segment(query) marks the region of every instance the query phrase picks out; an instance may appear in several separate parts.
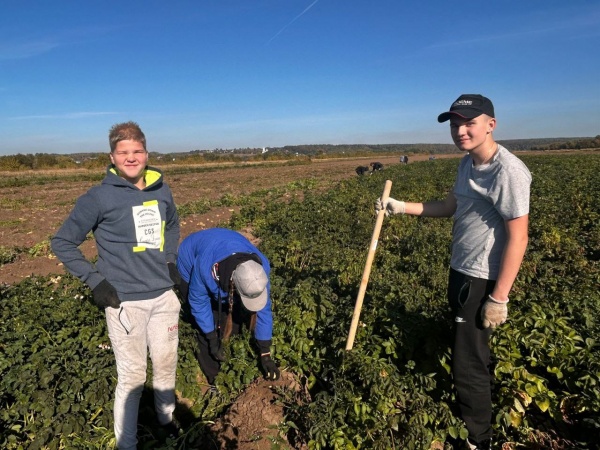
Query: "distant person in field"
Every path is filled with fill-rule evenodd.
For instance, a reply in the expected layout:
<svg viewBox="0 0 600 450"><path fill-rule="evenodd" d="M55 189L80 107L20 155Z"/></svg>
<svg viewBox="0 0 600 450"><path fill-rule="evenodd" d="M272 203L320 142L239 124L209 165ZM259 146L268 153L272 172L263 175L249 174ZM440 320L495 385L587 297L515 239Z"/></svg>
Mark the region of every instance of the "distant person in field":
<svg viewBox="0 0 600 450"><path fill-rule="evenodd" d="M215 380L220 370L220 363L225 361L223 343L232 335L239 334L244 326L252 332L258 353L261 368L265 378L275 380L279 378L280 371L271 357L272 329L273 323L270 293L270 262L247 238L235 231L221 228L212 228L193 233L184 239L180 245L177 264L181 277L181 294L188 300L196 327L198 345L197 360L213 392Z"/></svg>
<svg viewBox="0 0 600 450"><path fill-rule="evenodd" d="M373 162L369 165L372 167L372 171L375 172L375 171L379 171L383 170L383 164L379 162Z"/></svg>
<svg viewBox="0 0 600 450"><path fill-rule="evenodd" d="M355 170L357 174L362 176L363 175L369 172L369 167L367 166L358 166Z"/></svg>
<svg viewBox="0 0 600 450"><path fill-rule="evenodd" d="M109 133L111 163L101 184L92 188L78 199L71 213L51 241L53 251L69 271L89 286L92 291L94 303L105 312L108 332L115 357L118 377L114 405L114 430L118 449L135 449L137 444L137 424L139 404L146 377L148 348L152 362L154 396L158 422L163 426L162 435L178 436L179 430L173 416L176 404L175 391L180 303L172 288L178 281L178 272L175 265L180 232L178 217L170 188L164 183L161 171L147 165L149 157L144 134L136 122L114 124ZM94 264L87 260L78 248L90 231L94 234L98 250L98 261Z"/></svg>
<svg viewBox="0 0 600 450"><path fill-rule="evenodd" d="M461 414L469 432L468 443L470 449L491 449L492 429L491 425L492 413L489 339L493 329L506 321L509 294L522 263L528 242L528 226L531 174L523 162L494 140L493 133L497 125L492 101L480 95L464 94L453 102L449 110L438 116L439 123L450 121L450 132L455 145L466 154L460 162L454 187L444 200L421 203L410 203L389 198L383 203L380 198L376 204L376 211L384 209L387 214L408 214L426 217L453 217L452 249L449 274L448 299L454 316L453 373Z"/></svg>

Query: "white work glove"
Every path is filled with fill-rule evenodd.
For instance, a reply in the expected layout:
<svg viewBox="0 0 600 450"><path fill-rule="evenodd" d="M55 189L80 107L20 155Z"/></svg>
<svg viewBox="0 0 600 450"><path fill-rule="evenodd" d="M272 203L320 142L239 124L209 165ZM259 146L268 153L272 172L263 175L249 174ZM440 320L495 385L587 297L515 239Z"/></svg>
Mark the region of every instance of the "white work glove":
<svg viewBox="0 0 600 450"><path fill-rule="evenodd" d="M386 217L393 214L405 214L405 202L396 200L390 197L388 197L385 202L382 202L381 198L378 198L375 204L375 209L378 214L381 210L385 210Z"/></svg>
<svg viewBox="0 0 600 450"><path fill-rule="evenodd" d="M490 295L484 304L481 312L481 316L483 323L483 328L495 328L505 322L507 318L507 307L508 299L505 301L501 301L497 300Z"/></svg>

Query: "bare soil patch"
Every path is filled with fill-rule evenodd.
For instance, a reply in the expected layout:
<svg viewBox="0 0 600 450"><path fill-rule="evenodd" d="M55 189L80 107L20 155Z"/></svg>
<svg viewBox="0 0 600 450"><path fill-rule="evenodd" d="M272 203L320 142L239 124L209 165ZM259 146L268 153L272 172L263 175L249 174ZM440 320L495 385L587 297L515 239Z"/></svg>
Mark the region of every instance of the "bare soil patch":
<svg viewBox="0 0 600 450"><path fill-rule="evenodd" d="M286 391L291 398L297 397L301 401L308 399L308 395L292 373L282 371L280 380L274 381L267 381L263 379L258 379L251 383L228 409L210 428L211 434L217 438L212 444L212 450L271 450L276 443L281 448L305 450L308 446L301 442L289 442L288 438L279 428L285 421L284 409L282 396Z"/></svg>

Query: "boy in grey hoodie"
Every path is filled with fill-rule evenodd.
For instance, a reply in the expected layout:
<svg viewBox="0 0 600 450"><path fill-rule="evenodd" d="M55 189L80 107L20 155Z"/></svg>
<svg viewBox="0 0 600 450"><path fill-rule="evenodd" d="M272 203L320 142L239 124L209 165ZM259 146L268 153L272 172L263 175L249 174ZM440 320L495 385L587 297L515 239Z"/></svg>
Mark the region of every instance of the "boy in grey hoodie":
<svg viewBox="0 0 600 450"><path fill-rule="evenodd" d="M152 359L155 405L159 423L172 435L178 431L173 418L175 406L175 387L180 303L172 288L179 276L175 265L180 232L178 218L171 192L159 170L148 166L148 155L144 133L134 121L113 125L109 134L111 164L102 183L93 187L78 199L71 213L51 241L53 251L69 272L91 287L95 303L105 311L108 331L115 357L118 377L114 407L114 431L119 449L135 449L139 403L146 378L147 354L148 348ZM92 230L99 251L96 265L89 262L78 248Z"/></svg>

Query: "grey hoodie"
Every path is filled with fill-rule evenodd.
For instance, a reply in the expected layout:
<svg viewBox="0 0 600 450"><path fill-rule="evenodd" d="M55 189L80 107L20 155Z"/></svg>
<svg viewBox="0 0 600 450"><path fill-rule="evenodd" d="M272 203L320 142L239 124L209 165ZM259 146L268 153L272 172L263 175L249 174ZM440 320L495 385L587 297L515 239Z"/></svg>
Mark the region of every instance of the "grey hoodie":
<svg viewBox="0 0 600 450"><path fill-rule="evenodd" d="M152 299L173 288L166 262L176 262L180 231L178 217L170 188L164 183L161 170L147 166L145 172L146 187L142 190L117 175L115 167L111 164L101 184L93 187L78 199L71 213L51 241L52 250L69 272L78 277L93 290L104 278L115 287L121 301ZM83 242L91 230L95 236L99 258L94 265L86 259L78 247Z"/></svg>

